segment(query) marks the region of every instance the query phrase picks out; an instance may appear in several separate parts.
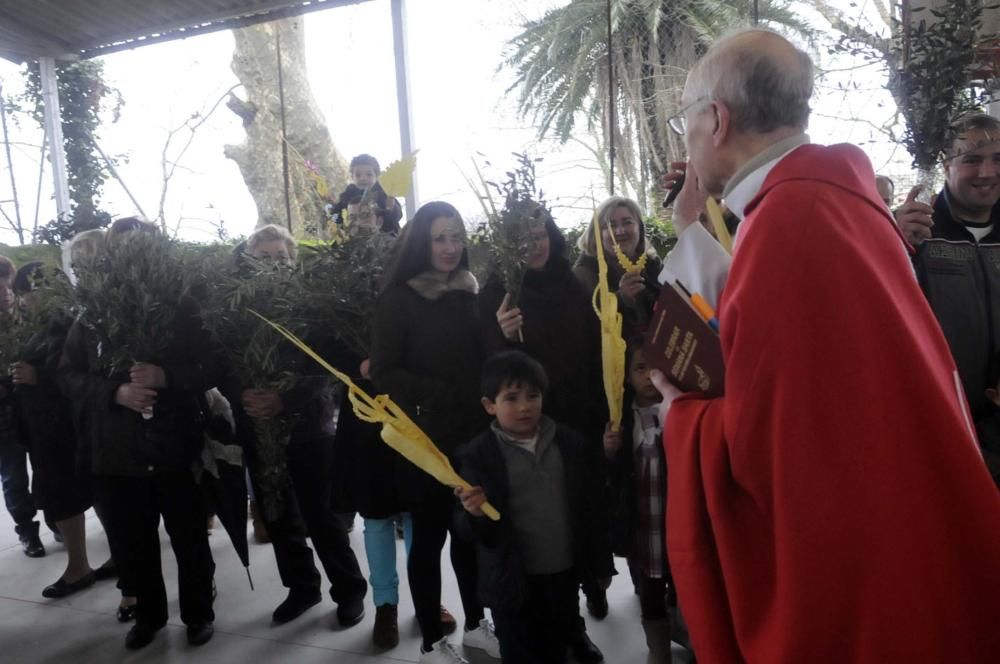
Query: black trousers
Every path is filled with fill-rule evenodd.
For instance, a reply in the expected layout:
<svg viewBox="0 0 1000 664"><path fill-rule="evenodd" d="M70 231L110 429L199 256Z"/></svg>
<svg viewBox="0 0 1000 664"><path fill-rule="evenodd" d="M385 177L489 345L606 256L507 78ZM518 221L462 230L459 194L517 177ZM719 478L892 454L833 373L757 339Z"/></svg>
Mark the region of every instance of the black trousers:
<svg viewBox="0 0 1000 664"><path fill-rule="evenodd" d="M279 574L283 584L290 589L303 590L320 589L321 579L314 562L313 553L306 541L306 536L310 538L331 586L330 596L337 604L360 600L366 595L367 587L356 556L350 545L349 536L343 520L333 509L331 484L334 440L330 437L311 441L298 441L288 446L288 465L294 494L284 496L282 514L275 520L265 520L265 525L272 542Z"/></svg>
<svg viewBox="0 0 1000 664"><path fill-rule="evenodd" d="M215 567L209 546L206 525L207 514L202 493L190 470L164 472L146 477L95 476L95 489L103 511L113 558L129 588L136 595L136 623L155 630L166 624L168 616L166 591L162 574L158 528L161 515L177 562L179 601L182 621L188 625L197 625L215 620L212 605L212 583Z"/></svg>
<svg viewBox="0 0 1000 664"><path fill-rule="evenodd" d="M475 543L456 534L453 528L453 511L455 507L455 500L449 489L435 486L431 490L427 499L411 507L412 529L412 542L407 564L409 582L417 619L422 635L424 648L428 649L444 636L440 618L441 594L441 554L448 531L452 531L450 554L465 614L466 628L475 627L484 616L484 609L478 598L477 587L477 565Z"/></svg>
<svg viewBox="0 0 1000 664"><path fill-rule="evenodd" d="M549 575L527 575L524 585L525 593L523 602L519 608L498 610L494 608L492 614L504 664L565 664L567 660L567 651L576 628L575 623L578 601L578 580L573 569Z"/></svg>

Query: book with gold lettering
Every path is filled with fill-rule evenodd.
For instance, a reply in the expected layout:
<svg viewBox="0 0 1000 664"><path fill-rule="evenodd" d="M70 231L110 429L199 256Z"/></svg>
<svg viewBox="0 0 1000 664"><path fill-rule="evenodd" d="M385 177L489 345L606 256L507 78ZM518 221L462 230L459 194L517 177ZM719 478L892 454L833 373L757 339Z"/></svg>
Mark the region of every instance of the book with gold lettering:
<svg viewBox="0 0 1000 664"><path fill-rule="evenodd" d="M725 371L720 339L713 313L708 312L711 323L706 318L706 312L700 312L689 295L680 287L670 284L663 284L646 336L644 357L649 365L663 372L674 385L686 392L699 392L710 398L721 396L724 390L724 379Z"/></svg>

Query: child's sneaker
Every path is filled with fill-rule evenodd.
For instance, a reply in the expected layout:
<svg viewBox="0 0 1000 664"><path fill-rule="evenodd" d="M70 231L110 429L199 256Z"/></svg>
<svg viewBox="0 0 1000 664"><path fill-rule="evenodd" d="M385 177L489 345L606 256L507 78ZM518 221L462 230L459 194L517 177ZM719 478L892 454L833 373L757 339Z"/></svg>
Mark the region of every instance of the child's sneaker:
<svg viewBox="0 0 1000 664"><path fill-rule="evenodd" d="M467 648L475 648L485 651L491 658L500 659L500 648L499 643L494 631L493 625L486 619L482 619L476 629L469 631L465 631L463 637L463 646Z"/></svg>
<svg viewBox="0 0 1000 664"><path fill-rule="evenodd" d="M429 652L421 652L418 664L470 664L467 660L460 656L453 646L447 641L446 637L435 643Z"/></svg>

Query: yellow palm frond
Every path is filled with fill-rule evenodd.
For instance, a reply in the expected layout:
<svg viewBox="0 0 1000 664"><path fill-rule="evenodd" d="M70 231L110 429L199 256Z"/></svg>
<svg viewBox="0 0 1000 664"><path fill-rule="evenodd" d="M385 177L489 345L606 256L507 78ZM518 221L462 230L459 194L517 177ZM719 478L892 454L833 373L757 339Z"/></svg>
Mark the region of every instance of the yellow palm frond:
<svg viewBox="0 0 1000 664"><path fill-rule="evenodd" d="M461 478L452 467L446 455L441 452L427 436L388 395L371 396L361 389L345 374L332 366L301 340L282 326L269 320L265 317L253 312L347 386L349 399L359 419L366 422L382 425L381 436L386 443L412 463L444 485L456 488L471 488L468 482ZM487 502L481 506L482 511L492 520L499 520L500 516L496 509Z"/></svg>
<svg viewBox="0 0 1000 664"><path fill-rule="evenodd" d="M387 196L396 197L405 197L409 193L412 182L412 178L416 165L417 150L389 165L381 174L379 178L379 183Z"/></svg>
<svg viewBox="0 0 1000 664"><path fill-rule="evenodd" d="M618 309L618 301L615 293L611 292L608 283L608 265L602 249L600 225L596 213L593 222L599 272L598 283L593 296L593 307L600 321L603 380L609 411L609 418L613 431L619 431L621 427L624 393L626 344L622 336L623 319Z"/></svg>
<svg viewBox="0 0 1000 664"><path fill-rule="evenodd" d="M713 228L716 237L723 248L727 253L732 254L733 243L732 238L725 224L722 211L714 197L709 196L706 202L706 211Z"/></svg>

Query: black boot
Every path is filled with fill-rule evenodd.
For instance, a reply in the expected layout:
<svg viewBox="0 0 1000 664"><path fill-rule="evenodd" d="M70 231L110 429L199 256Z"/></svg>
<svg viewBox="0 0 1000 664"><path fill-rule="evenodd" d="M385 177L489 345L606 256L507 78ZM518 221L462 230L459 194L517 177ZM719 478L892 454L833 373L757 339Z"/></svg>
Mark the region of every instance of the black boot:
<svg viewBox="0 0 1000 664"><path fill-rule="evenodd" d="M39 526L38 522L33 521L24 525L18 525L15 529L19 537L24 552L26 556L34 558L44 557L46 553L45 549L39 537Z"/></svg>

